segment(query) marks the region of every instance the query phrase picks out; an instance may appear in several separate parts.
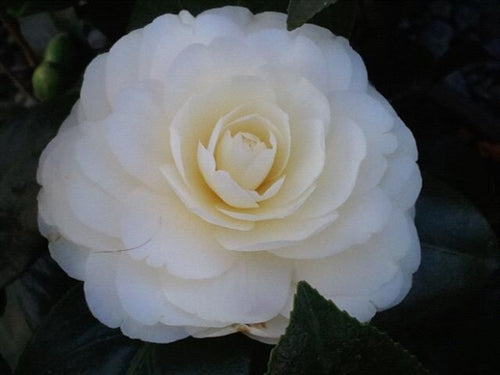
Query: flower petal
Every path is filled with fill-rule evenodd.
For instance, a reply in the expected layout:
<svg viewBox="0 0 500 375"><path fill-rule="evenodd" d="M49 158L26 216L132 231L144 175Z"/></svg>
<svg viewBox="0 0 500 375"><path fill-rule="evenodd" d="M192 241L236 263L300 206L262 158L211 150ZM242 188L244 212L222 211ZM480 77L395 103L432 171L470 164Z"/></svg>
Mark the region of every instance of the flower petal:
<svg viewBox="0 0 500 375"><path fill-rule="evenodd" d="M320 217L303 220L271 220L256 223L255 227L252 231L244 232L236 232L221 228L216 231L216 237L221 244L226 248L230 250L243 251L256 251L276 249L276 255L282 256L286 257L288 246L306 239L321 231L335 220L338 216L337 212L333 212ZM308 257L308 252L302 247L299 252L304 257Z"/></svg>
<svg viewBox="0 0 500 375"><path fill-rule="evenodd" d="M129 195L129 205L125 207L122 222L123 241L126 247L130 249L129 254L133 259L144 259L150 266L157 267L164 266L169 272L178 277L192 279L200 279L218 276L230 268L236 260L235 254L225 250L214 239L212 227L189 212L173 194L166 196L156 196L146 191L139 190Z"/></svg>
<svg viewBox="0 0 500 375"><path fill-rule="evenodd" d="M104 77L105 83L105 88L108 100L112 102L119 92L124 88L137 82L138 77L139 59L139 54L133 51L140 51L142 39L142 30L136 30L124 36L114 44L107 55L105 75Z"/></svg>
<svg viewBox="0 0 500 375"><path fill-rule="evenodd" d="M164 274L163 279L163 285L166 296L171 302L182 309L206 319L241 323L253 323L266 321L277 315L286 301L288 296L291 278L291 264L270 255L261 254L242 257L232 268L223 274L215 278L203 280L190 280L180 279Z"/></svg>
<svg viewBox="0 0 500 375"><path fill-rule="evenodd" d="M297 214L301 217L310 217L321 216L338 208L341 204L345 202L353 190L358 176L358 171L362 161L366 155L366 142L365 135L353 121L348 118L342 117L336 117L333 121L332 130L328 135L326 142L326 149L325 166L322 173L317 181L317 188L308 201L303 206Z"/></svg>
<svg viewBox="0 0 500 375"><path fill-rule="evenodd" d="M272 250L273 254L287 258L304 259L324 258L340 252L354 245L366 242L372 235L381 231L385 226L391 214L392 208L392 204L383 191L379 189L375 189L361 197L355 199L355 201L348 200L338 211L338 219L334 221L328 230L324 230L309 238L306 244L301 242L295 244L291 244L285 248ZM303 251L306 246L307 251Z"/></svg>
<svg viewBox="0 0 500 375"><path fill-rule="evenodd" d="M86 265L86 269L84 289L86 300L90 310L95 317L104 324L112 328L119 327L127 315L122 306L116 289L115 282L116 269L120 255L116 253L100 253L91 253L88 258Z"/></svg>
<svg viewBox="0 0 500 375"><path fill-rule="evenodd" d="M96 57L89 65L86 69L85 72L80 95L81 104L85 115L85 118L90 121L94 121L101 120L108 116L111 111L110 101L106 95L106 69L108 54L103 54Z"/></svg>
<svg viewBox="0 0 500 375"><path fill-rule="evenodd" d="M161 323L150 325L146 325L127 317L120 326L123 334L133 339L138 339L154 343L163 344L172 342L183 339L189 335L184 327L178 327L168 326Z"/></svg>
<svg viewBox="0 0 500 375"><path fill-rule="evenodd" d="M51 256L66 273L71 277L81 280L85 280L85 267L90 251L90 249L75 244L61 237L58 238L58 239L49 243L49 251Z"/></svg>

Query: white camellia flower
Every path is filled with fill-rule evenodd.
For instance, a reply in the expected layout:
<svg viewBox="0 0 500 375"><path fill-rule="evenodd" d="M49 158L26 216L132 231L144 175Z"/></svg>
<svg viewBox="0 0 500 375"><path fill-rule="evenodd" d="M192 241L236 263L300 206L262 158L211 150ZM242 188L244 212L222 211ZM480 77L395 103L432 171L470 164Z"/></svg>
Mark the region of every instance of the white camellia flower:
<svg viewBox="0 0 500 375"><path fill-rule="evenodd" d="M310 23L288 33L285 14L269 12L254 15L241 6L209 10L196 17L187 12L163 15L144 28L124 36L107 52L94 59L85 72L80 99L41 158L37 179L42 186L39 198L39 222L42 233L48 238L51 255L70 276L84 281L85 297L94 316L109 327L120 327L126 336L154 342L171 342L188 336L207 337L242 332L262 342L276 342L288 324L296 284L303 279L359 320L367 321L379 310L396 305L407 293L420 258L419 242L413 221L413 207L421 185L414 138L385 99L368 83L365 65L346 40Z"/></svg>

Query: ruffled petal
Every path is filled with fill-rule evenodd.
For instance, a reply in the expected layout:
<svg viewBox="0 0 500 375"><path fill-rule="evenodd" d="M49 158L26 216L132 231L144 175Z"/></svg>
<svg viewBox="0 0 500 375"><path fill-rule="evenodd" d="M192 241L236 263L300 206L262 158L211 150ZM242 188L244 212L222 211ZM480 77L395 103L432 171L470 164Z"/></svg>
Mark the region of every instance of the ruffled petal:
<svg viewBox="0 0 500 375"><path fill-rule="evenodd" d="M123 240L128 253L134 259L144 259L149 266L156 267L165 267L171 274L181 278L194 279L200 279L218 276L232 267L237 258L235 254L224 249L214 239L212 227L189 212L173 194L166 196L157 196L142 190L138 190L128 196L129 203L126 207L122 219Z"/></svg>
<svg viewBox="0 0 500 375"><path fill-rule="evenodd" d="M243 323L254 323L266 321L277 315L282 308L288 297L292 273L292 267L290 263L270 255L260 254L242 257L235 265L222 275L211 279L199 280L191 280L179 279L166 274L163 275L163 289L168 300L180 308L205 319Z"/></svg>

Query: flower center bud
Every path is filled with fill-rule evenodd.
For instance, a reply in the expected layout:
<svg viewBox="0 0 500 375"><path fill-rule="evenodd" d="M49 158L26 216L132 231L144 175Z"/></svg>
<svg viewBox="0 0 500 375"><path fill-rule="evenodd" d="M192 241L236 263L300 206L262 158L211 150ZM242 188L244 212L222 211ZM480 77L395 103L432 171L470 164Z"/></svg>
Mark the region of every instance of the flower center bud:
<svg viewBox="0 0 500 375"><path fill-rule="evenodd" d="M242 188L253 190L260 186L267 176L273 164L274 160L275 151L254 134L246 132L237 132L233 137L228 129L218 143L215 153L215 157L217 170L224 170L230 174L234 181L238 183Z"/></svg>

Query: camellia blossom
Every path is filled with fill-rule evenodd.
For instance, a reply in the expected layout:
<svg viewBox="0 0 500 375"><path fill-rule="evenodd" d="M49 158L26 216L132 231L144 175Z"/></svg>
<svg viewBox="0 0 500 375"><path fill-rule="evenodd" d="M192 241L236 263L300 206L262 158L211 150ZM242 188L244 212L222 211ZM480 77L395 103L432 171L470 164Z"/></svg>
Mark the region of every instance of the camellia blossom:
<svg viewBox="0 0 500 375"><path fill-rule="evenodd" d="M209 10L195 17L186 11L164 15L121 38L110 51L95 58L86 69L79 101L41 157L37 178L42 187L39 196L39 220L41 232L48 238L51 255L69 275L83 281L87 303L94 316L109 327L119 327L126 336L154 342L171 342L188 336L207 337L240 332L263 342L275 343L288 324L297 282L305 280L357 319L367 322L377 311L398 304L407 293L420 260L419 242L413 221L415 201L421 187L415 142L410 132L385 99L368 83L365 65L346 40L310 23L290 32L286 29L286 14L268 12L255 15L241 6Z"/></svg>

